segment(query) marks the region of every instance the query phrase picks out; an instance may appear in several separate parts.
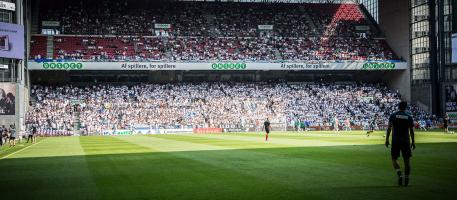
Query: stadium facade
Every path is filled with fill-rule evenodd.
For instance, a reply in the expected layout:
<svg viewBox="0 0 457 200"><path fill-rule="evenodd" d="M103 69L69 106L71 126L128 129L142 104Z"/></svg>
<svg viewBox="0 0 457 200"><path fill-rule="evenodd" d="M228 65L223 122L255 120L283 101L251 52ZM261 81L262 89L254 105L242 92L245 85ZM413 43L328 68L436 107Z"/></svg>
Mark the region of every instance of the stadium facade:
<svg viewBox="0 0 457 200"><path fill-rule="evenodd" d="M24 125L24 118L27 108L23 105L28 105L29 99L28 89L29 85L27 65L27 53L25 50L27 45L25 41L29 34L25 34L27 31L26 11L30 1L2 0L0 3L0 88L2 92L0 110L0 123L5 124L14 124L18 127L25 128L17 125Z"/></svg>
<svg viewBox="0 0 457 200"><path fill-rule="evenodd" d="M254 16L268 16L271 11L277 13L275 21L282 25L259 23L266 21L261 19L247 21L242 17L232 19L256 28L240 35L236 26L227 25L227 16L218 16L214 12L190 14L202 27L185 27L188 22L182 19L173 11L164 12L170 17L155 16L155 22L147 22L148 29L140 30L144 24L137 25L135 29L118 29L119 24L103 24L103 18L119 11L113 11L95 20L80 16L80 3L49 0L1 0L0 17L1 22L20 25L24 31L25 51L21 57L5 56L1 60L2 67L0 79L3 85L12 84L15 88L15 113L1 116L0 122L22 124L29 104L29 90L31 84L73 84L78 85L100 83L158 83L204 81L256 81L281 80L309 82L316 81L363 82L384 83L401 94L403 99L418 105L422 108L439 116L445 112L453 112L452 108L446 108L445 88L454 82L454 66L451 62L451 21L452 5L450 1L413 0L409 1L344 0L224 1L211 2L187 1L161 1L165 4L179 3L176 10L188 8L187 2L196 3L217 10L224 10L217 4L230 5L226 8L244 8ZM352 45L357 47L354 51L362 52L365 44L377 43L375 54L364 54L337 53L322 49L314 50L310 43L322 46L342 43L338 34L345 34L349 29L362 39L357 38ZM220 52L219 47L212 51L217 55L195 54L200 49L193 49L189 52L175 47L185 44L199 44L203 49L213 47L217 44L248 45L233 52ZM152 8L158 4L147 1L113 1L113 5L91 2L95 8L106 6L123 9ZM295 27L283 25L288 15L287 10L303 12L303 22L291 22ZM315 20L322 16L316 14L319 9L329 9L335 16L321 25ZM293 54L285 42L298 45ZM308 48L316 53L296 52L301 48ZM309 22L310 29L301 30L301 25ZM240 38L246 41L242 44L235 42ZM212 38L202 43L201 38ZM244 54L242 59L234 54ZM338 28L344 22L349 25ZM303 38L319 38L317 41ZM109 45L114 45L118 49L112 49ZM253 54L254 50L261 53ZM324 39L318 34L324 34ZM133 40L135 44L129 45Z"/></svg>

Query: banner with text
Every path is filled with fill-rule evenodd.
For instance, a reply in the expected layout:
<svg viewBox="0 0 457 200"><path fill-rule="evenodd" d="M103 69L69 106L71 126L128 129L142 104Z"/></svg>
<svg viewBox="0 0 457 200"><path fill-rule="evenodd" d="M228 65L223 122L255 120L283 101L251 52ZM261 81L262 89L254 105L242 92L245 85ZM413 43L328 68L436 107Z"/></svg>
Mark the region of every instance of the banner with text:
<svg viewBox="0 0 457 200"><path fill-rule="evenodd" d="M130 130L104 130L103 129L102 134L106 136L115 135L131 135L134 133Z"/></svg>
<svg viewBox="0 0 457 200"><path fill-rule="evenodd" d="M47 27L58 27L60 26L60 22L58 21L42 21L42 26Z"/></svg>
<svg viewBox="0 0 457 200"><path fill-rule="evenodd" d="M171 27L171 25L169 24L156 24L158 23L154 24L154 28L157 29L170 29Z"/></svg>
<svg viewBox="0 0 457 200"><path fill-rule="evenodd" d="M15 3L6 2L4 1L0 1L0 9L8 10L10 11L14 11L16 10L16 6Z"/></svg>
<svg viewBox="0 0 457 200"><path fill-rule="evenodd" d="M261 30L273 30L273 25L258 25L258 29Z"/></svg>
<svg viewBox="0 0 457 200"><path fill-rule="evenodd" d="M21 25L0 22L0 58L7 58L24 59L24 53L25 55L24 46L24 27Z"/></svg>
<svg viewBox="0 0 457 200"><path fill-rule="evenodd" d="M191 128L184 128L182 129L159 129L159 133L162 134L176 134L189 133L193 133L193 129Z"/></svg>
<svg viewBox="0 0 457 200"><path fill-rule="evenodd" d="M407 69L407 63L405 62L382 61L376 62L311 62L313 61L302 63L257 63L235 62L206 62L202 63L166 62L39 62L31 61L27 63L30 70L217 70L270 70L403 70Z"/></svg>
<svg viewBox="0 0 457 200"><path fill-rule="evenodd" d="M193 133L222 133L223 131L223 129L221 128L194 128L193 131Z"/></svg>
<svg viewBox="0 0 457 200"><path fill-rule="evenodd" d="M446 85L444 89L445 89L445 110L451 119L457 119L457 84L453 84L455 85Z"/></svg>
<svg viewBox="0 0 457 200"><path fill-rule="evenodd" d="M370 27L368 26L355 26L355 30L358 31L369 31L370 29Z"/></svg>

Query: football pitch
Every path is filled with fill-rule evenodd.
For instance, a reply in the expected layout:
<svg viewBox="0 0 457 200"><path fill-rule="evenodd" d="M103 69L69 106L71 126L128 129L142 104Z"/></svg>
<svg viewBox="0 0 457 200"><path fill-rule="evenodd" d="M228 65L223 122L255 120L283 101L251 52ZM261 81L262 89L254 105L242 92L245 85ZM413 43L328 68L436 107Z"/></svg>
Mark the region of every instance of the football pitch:
<svg viewBox="0 0 457 200"><path fill-rule="evenodd" d="M377 132L368 137L361 131L335 133L331 132L308 132L304 133L286 132L272 132L268 142L264 142L264 135L251 133L113 136L40 138L38 143L33 145L23 143L13 148L3 146L0 150L0 198L5 199L204 199L345 199L351 200L356 199L455 199L457 192L457 134L446 135L436 132L416 132L417 149L413 151L411 183L409 187L397 187L396 182L396 175L390 163L390 151L383 145L385 139L382 132Z"/></svg>

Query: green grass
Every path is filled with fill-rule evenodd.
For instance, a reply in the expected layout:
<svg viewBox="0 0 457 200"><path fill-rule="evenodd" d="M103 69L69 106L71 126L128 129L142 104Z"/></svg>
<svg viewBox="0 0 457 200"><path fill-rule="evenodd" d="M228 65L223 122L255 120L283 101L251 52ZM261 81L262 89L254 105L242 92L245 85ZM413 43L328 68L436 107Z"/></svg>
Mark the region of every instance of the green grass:
<svg viewBox="0 0 457 200"><path fill-rule="evenodd" d="M417 149L413 152L411 186L406 188L396 186L396 176L391 166L389 152L383 145L383 133L378 132L367 138L361 131L335 133L328 132L286 133L272 132L269 142L265 142L263 134L244 133L224 134L156 135L140 136L98 137L66 137L41 139L36 145L22 144L14 148L4 147L0 148L0 196L5 199L205 199L362 199L454 199L457 193L454 188L457 182L457 134L447 135L437 132L417 133Z"/></svg>
<svg viewBox="0 0 457 200"><path fill-rule="evenodd" d="M8 142L2 146L0 146L0 158L12 156L11 155L15 154L15 152L22 151L22 149L27 148L33 144L31 142L26 144L26 140L22 140L21 143L17 143L15 147L10 147ZM38 137L37 142L41 141L41 138L39 138Z"/></svg>

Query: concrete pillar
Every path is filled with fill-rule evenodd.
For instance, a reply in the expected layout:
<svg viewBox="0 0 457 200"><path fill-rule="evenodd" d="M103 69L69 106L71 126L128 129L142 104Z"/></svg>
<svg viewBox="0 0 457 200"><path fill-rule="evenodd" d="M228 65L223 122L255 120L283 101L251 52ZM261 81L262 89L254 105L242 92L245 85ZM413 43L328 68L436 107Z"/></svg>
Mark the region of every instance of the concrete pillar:
<svg viewBox="0 0 457 200"><path fill-rule="evenodd" d="M384 34L387 42L395 53L406 61L409 67L411 66L410 57L409 34L409 1L388 0L379 1L379 26ZM399 91L405 101L411 101L411 81L410 69L403 71L397 71L386 76L384 80L390 87Z"/></svg>

